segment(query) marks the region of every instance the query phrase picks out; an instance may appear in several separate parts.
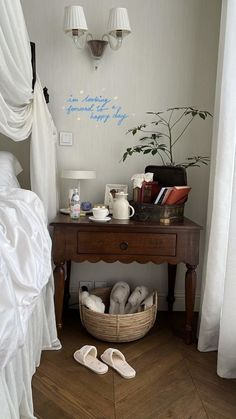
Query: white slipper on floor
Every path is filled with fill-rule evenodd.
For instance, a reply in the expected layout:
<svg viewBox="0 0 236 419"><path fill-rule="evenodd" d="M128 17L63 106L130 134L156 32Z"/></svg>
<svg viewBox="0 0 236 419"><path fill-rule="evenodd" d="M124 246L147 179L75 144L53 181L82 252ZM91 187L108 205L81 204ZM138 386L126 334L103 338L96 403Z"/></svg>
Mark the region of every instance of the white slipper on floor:
<svg viewBox="0 0 236 419"><path fill-rule="evenodd" d="M108 370L108 369L107 365L100 361L97 357L97 350L95 346L87 345L85 345L74 353L74 358L77 362L98 374L105 374Z"/></svg>
<svg viewBox="0 0 236 419"><path fill-rule="evenodd" d="M124 378L129 379L135 377L136 373L136 371L127 363L123 353L116 349L112 348L107 348L101 356L102 361L111 367L115 370Z"/></svg>

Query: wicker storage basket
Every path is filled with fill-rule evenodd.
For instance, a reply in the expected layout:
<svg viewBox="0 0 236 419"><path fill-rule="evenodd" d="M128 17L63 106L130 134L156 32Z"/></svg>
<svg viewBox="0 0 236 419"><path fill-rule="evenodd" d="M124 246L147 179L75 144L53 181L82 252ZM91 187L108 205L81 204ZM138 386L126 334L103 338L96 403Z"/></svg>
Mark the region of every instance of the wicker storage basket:
<svg viewBox="0 0 236 419"><path fill-rule="evenodd" d="M95 312L83 306L79 301L81 323L91 335L100 340L110 342L129 342L137 340L145 336L155 323L157 310L157 293L155 290L154 297L154 302L153 306L144 311L138 313L121 315L113 315L105 313L104 314ZM101 297L106 307L106 311L108 310L110 299L111 288L98 288L91 291L91 293L100 297Z"/></svg>

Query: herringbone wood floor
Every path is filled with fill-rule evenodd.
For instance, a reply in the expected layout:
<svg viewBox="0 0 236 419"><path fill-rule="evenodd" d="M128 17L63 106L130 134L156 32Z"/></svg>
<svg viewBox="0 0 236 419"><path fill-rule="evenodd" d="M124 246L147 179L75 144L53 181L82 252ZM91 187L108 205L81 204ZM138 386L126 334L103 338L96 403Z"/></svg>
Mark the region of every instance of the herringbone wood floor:
<svg viewBox="0 0 236 419"><path fill-rule="evenodd" d="M203 419L208 418L215 419L236 418L236 380L223 380L216 375L216 353L201 353L197 351L196 345L186 346L180 337L173 332L169 322L167 313L158 313L157 324L146 337L136 342L124 344L111 344L94 340L80 325L77 310L69 310L69 315L65 322L61 338L63 348L60 352L48 351L43 354L42 361L33 379L33 389L35 413L38 419L164 419L172 418L179 419ZM122 351L131 365L136 369L137 377L131 380L125 380L109 368L108 373L102 376L95 374L75 362L72 356L74 351L87 343L96 346L100 355L108 346L116 347ZM183 323L183 315L179 313L174 313L172 321L179 328Z"/></svg>

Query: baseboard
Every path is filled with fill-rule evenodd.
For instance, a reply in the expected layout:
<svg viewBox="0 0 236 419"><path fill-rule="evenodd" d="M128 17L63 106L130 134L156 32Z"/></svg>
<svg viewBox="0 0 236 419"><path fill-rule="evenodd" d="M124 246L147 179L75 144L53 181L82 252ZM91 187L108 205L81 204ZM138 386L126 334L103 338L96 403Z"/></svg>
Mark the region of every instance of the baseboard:
<svg viewBox="0 0 236 419"><path fill-rule="evenodd" d="M175 301L173 309L175 311L184 311L185 309L185 293L181 291L177 291L175 294ZM78 290L76 289L70 289L70 294L69 307L74 309L79 308L78 303ZM158 309L161 311L167 311L167 307L166 294L158 294ZM200 303L200 294L196 294L195 301L195 311L199 311Z"/></svg>

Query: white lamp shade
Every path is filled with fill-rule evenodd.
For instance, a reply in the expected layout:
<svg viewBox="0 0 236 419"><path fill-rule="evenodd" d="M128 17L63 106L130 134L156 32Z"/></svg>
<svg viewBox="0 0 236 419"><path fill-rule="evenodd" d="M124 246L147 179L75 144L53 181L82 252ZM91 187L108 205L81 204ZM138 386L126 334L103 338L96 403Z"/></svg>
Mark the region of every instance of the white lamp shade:
<svg viewBox="0 0 236 419"><path fill-rule="evenodd" d="M116 31L122 31L122 37L123 37L131 33L130 23L129 22L128 13L126 8L114 8L110 10L110 13L108 23L108 34L116 38L117 36Z"/></svg>
<svg viewBox="0 0 236 419"><path fill-rule="evenodd" d="M90 171L72 170L63 170L61 174L61 177L67 179L74 179L78 180L83 179L95 179L96 177L96 172L94 171Z"/></svg>
<svg viewBox="0 0 236 419"><path fill-rule="evenodd" d="M83 7L74 5L75 6L69 6L65 7L64 22L64 29L65 33L71 36L72 36L72 30L77 28L78 32L78 36L82 36L88 29L83 9Z"/></svg>

